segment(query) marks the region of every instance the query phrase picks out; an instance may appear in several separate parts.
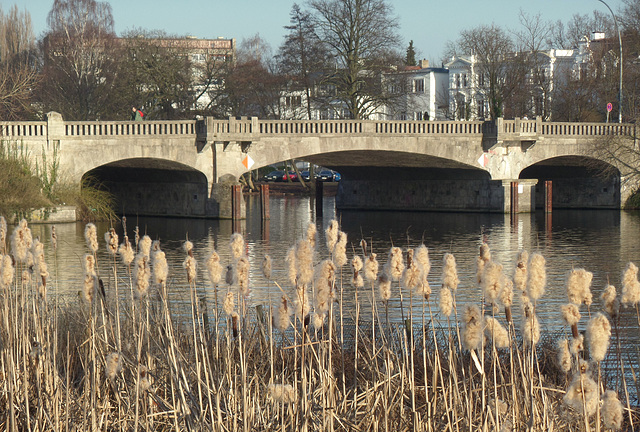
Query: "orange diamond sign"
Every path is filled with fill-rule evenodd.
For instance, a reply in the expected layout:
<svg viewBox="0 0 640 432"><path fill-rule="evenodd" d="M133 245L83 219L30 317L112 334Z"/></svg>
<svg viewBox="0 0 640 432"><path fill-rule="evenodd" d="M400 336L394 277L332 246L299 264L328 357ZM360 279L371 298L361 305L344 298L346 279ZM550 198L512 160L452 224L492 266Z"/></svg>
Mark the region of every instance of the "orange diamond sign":
<svg viewBox="0 0 640 432"><path fill-rule="evenodd" d="M246 169L251 169L254 163L253 159L248 155L242 160L242 163Z"/></svg>

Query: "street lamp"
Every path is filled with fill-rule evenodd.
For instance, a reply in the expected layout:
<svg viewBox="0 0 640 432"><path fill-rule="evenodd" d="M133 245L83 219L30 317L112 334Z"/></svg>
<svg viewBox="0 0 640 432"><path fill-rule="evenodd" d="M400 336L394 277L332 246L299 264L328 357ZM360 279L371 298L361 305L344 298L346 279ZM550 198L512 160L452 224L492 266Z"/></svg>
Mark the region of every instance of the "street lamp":
<svg viewBox="0 0 640 432"><path fill-rule="evenodd" d="M620 55L619 59L620 63L619 91L618 97L619 111L619 123L622 123L622 97L623 75L623 52L621 35L617 20L615 15L609 5L602 0L598 0L607 7L611 14L613 18L615 27L618 34Z"/></svg>

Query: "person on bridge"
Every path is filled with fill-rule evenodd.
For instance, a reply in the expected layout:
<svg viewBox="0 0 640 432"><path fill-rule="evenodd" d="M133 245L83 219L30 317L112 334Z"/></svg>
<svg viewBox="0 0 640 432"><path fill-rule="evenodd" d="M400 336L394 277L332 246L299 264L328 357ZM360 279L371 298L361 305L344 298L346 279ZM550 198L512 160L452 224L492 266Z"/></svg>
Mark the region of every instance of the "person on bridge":
<svg viewBox="0 0 640 432"><path fill-rule="evenodd" d="M134 106L133 108L132 106L132 111L131 120L140 121L144 120L144 118L145 114Z"/></svg>

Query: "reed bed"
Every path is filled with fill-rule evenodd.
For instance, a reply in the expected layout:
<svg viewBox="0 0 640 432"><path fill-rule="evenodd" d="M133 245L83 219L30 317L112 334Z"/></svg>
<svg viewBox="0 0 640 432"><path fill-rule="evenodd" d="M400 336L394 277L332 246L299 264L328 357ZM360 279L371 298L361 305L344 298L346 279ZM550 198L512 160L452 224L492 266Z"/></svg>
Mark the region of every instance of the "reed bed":
<svg viewBox="0 0 640 432"><path fill-rule="evenodd" d="M225 263L215 251L203 262L196 262L193 243L184 241L183 277L190 287L188 319L167 300L168 265L160 244L133 230L133 238L119 239L114 228L100 236L93 224L87 224L83 282L76 299L64 301L46 290L56 276L49 273L41 241L32 237L26 220L15 227L9 237L5 220L0 217L0 407L0 429L11 431L110 431L115 430L178 431L189 430L244 431L254 430L337 431L393 430L397 431L636 430L640 424L633 382L638 361L620 348L620 316L639 318L640 284L634 263L622 272L620 295L612 284L605 287L596 307L591 290L591 274L583 269L570 269L567 275L567 303L559 313L567 327L553 334L541 334L535 305L544 300L546 280L544 256L521 252L516 269L506 269L492 260L489 246L483 243L477 257L477 280L483 294L476 305L457 305L458 278L454 255L445 254L442 275L431 275L428 248L392 248L382 262L364 241L351 245L335 220L324 234L330 256L318 257L317 234L313 223L282 259L287 268L285 280L273 280L272 257L258 257L265 278L282 293L268 305L251 305L251 272L243 237L235 233L228 242L231 258ZM400 297L401 321L389 319L389 299ZM355 293L355 306L346 311L342 306L345 289ZM98 261L98 248L107 247L109 259ZM197 279L197 266L205 266L208 278ZM56 250L55 228L49 245ZM359 310L368 301L367 317ZM440 281L433 291L428 279ZM213 303L203 292L215 292Z"/></svg>

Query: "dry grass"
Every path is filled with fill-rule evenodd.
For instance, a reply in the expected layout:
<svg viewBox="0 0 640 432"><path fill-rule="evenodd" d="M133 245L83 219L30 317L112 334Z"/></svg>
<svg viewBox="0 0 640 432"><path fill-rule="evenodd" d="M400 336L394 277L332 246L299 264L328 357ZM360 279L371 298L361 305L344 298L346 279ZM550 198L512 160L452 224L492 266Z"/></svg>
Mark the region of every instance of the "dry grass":
<svg viewBox="0 0 640 432"><path fill-rule="evenodd" d="M605 430L600 407L589 415L562 402L572 375L578 374L578 360L589 358L584 350L574 355L572 370L567 374L558 367L555 341L560 335L544 335L536 345L523 343L518 323L509 323L501 316L495 315L508 331L508 348L497 349L490 338L481 338L480 346L472 350L462 348L465 327L459 310L448 321L437 313L437 300L422 301L393 282L393 292L402 292L405 317L421 315L422 319L390 324L382 301L374 302L372 316L360 316L359 310L345 312L332 300L322 326L314 328L309 319L296 319L283 331L275 329L271 310L249 307L236 286L219 288L218 304L208 304L201 293L207 282L191 281L191 318L175 317L163 283L151 285L148 296L136 296L137 284L130 271L114 255L111 261L98 263L99 277L110 289L104 297L100 285L93 285L92 302L80 291L77 301L60 304L57 297L45 295L36 266L16 261L14 280L1 292L0 357L0 405L7 408L0 416L0 429L11 431L211 430L220 431L280 430L506 431L511 430ZM581 374L598 380L598 400L607 388L617 390L625 408L622 429L629 430L640 425L636 410L626 398L627 385L618 374L600 374L599 364L591 364L591 371ZM630 370L630 359L621 356L615 330L609 354L615 364ZM234 294L236 307L232 318L222 312L222 301L228 289ZM343 287L339 274L331 286L333 298L340 299ZM368 281L358 292L361 299L377 288ZM492 315L491 309L482 308L483 317ZM0 267L0 279L8 268Z"/></svg>

